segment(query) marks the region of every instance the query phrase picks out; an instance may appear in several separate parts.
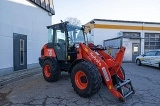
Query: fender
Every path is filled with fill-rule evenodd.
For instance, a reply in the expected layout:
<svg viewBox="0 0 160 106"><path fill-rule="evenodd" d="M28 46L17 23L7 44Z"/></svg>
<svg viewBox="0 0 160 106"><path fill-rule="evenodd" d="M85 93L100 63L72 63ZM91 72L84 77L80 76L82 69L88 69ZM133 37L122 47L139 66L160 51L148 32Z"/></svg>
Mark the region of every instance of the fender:
<svg viewBox="0 0 160 106"><path fill-rule="evenodd" d="M82 61L88 61L84 59L77 59L75 60L74 60L70 66L68 73L71 73L72 68L77 64Z"/></svg>
<svg viewBox="0 0 160 106"><path fill-rule="evenodd" d="M39 57L39 63L42 68L43 66L43 64L46 59L50 59L52 62L53 60L56 56L55 52L52 46L51 48L47 47L47 44L45 44L42 48L41 51L41 57Z"/></svg>
<svg viewBox="0 0 160 106"><path fill-rule="evenodd" d="M56 58L54 57L39 57L39 63L42 68L43 66L43 65L45 61L45 60L49 60L57 64L55 65L58 67L60 67L58 62Z"/></svg>
<svg viewBox="0 0 160 106"><path fill-rule="evenodd" d="M42 48L41 51L41 57L47 57L45 56L50 57L56 57L56 55L54 49L55 48L48 48L46 43Z"/></svg>

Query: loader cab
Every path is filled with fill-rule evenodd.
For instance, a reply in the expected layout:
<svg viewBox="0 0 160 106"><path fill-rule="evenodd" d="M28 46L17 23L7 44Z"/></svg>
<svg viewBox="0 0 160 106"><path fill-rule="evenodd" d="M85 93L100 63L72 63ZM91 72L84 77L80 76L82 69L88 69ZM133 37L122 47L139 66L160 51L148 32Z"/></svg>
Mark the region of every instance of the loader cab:
<svg viewBox="0 0 160 106"><path fill-rule="evenodd" d="M67 62L73 61L77 58L77 54L75 50L75 44L80 43L78 42L85 43L84 30L82 27L77 26L69 24L66 22L62 23L61 23L53 25L47 27L48 29L48 47L49 45L52 46L54 48L57 58L58 61Z"/></svg>

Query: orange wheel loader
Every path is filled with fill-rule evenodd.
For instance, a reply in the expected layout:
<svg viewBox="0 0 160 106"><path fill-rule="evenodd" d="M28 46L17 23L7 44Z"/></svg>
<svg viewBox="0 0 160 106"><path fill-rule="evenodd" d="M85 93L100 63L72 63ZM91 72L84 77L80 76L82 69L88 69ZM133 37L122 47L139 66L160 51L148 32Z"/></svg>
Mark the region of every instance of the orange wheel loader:
<svg viewBox="0 0 160 106"><path fill-rule="evenodd" d="M48 30L48 43L43 46L41 50L41 57L39 57L39 63L43 69L43 75L45 80L49 82L53 82L58 80L62 71L68 72L71 76L71 80L72 86L77 94L82 97L89 97L95 94L99 91L101 86L102 80L113 95L121 101L125 101L125 98L134 93L134 90L132 86L131 81L130 79L125 80L125 74L123 69L121 65L125 50L125 47L121 47L115 58L113 58L108 54L105 52L105 48L99 45L97 46L93 44L87 44L86 40L86 36L84 33L85 26L81 27L69 24L68 22L63 22L49 26L47 26Z"/></svg>

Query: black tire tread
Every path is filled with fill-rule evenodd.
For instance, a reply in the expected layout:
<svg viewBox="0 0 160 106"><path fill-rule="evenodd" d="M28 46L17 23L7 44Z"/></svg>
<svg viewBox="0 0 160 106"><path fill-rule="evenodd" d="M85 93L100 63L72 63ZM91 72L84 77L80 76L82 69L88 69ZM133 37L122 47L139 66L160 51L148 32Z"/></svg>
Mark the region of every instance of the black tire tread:
<svg viewBox="0 0 160 106"><path fill-rule="evenodd" d="M95 65L90 62L82 61L84 62L81 62L76 65L75 66L72 71L71 76L71 80L72 86L78 95L82 97L89 97L97 93L100 89L102 81L101 76L99 72L99 71ZM77 87L74 80L74 76L76 72L76 70L79 68L83 69L85 68L84 72L85 71L87 70L88 71L84 73L87 73L89 76L86 77L91 81L89 81L90 83L88 85L89 88L87 88L83 91L82 91L78 88Z"/></svg>
<svg viewBox="0 0 160 106"><path fill-rule="evenodd" d="M43 73L44 79L48 82L54 82L59 80L59 77L61 73L61 71L60 71L56 62L56 60L52 60L54 61L48 59L46 60L45 61L43 65ZM46 77L44 73L44 69L45 65L49 64L47 65L49 65L51 69L50 68L51 72L51 73L50 77Z"/></svg>
<svg viewBox="0 0 160 106"><path fill-rule="evenodd" d="M140 66L141 66L141 62L140 59L137 59L136 62L137 65ZM140 63L138 65L137 61L139 61Z"/></svg>

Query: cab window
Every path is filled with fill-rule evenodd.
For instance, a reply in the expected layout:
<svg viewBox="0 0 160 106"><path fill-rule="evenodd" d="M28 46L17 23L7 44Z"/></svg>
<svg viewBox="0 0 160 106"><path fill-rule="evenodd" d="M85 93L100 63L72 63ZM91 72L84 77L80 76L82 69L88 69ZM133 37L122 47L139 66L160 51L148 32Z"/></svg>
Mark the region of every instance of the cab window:
<svg viewBox="0 0 160 106"><path fill-rule="evenodd" d="M53 39L53 30L54 29L50 28L48 30L48 43L51 43Z"/></svg>
<svg viewBox="0 0 160 106"><path fill-rule="evenodd" d="M55 43L65 43L65 31L59 30L55 30Z"/></svg>

